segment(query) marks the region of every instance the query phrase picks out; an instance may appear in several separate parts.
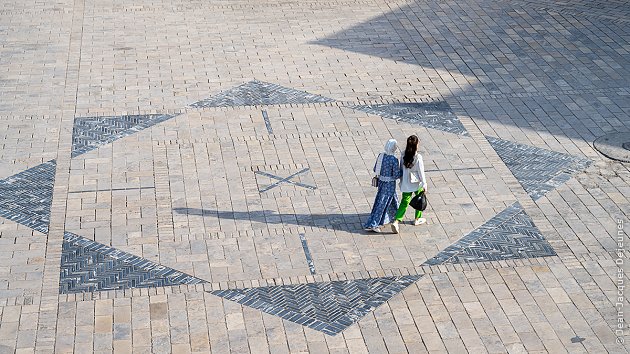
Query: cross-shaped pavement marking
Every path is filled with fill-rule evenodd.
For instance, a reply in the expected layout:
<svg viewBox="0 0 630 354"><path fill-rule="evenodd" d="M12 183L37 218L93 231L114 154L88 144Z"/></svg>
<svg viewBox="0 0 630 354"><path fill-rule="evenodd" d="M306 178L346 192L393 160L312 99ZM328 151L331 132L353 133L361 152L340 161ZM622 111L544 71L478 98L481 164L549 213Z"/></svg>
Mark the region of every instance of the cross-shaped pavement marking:
<svg viewBox="0 0 630 354"><path fill-rule="evenodd" d="M283 178L266 172L260 171L255 171L255 173L264 176L275 179L279 181L275 182L264 188L259 190L260 194L267 191L278 186L282 183L287 183L313 190L317 189L317 187L302 183L293 181L290 180L294 178L309 171L311 168L305 168L287 177Z"/></svg>

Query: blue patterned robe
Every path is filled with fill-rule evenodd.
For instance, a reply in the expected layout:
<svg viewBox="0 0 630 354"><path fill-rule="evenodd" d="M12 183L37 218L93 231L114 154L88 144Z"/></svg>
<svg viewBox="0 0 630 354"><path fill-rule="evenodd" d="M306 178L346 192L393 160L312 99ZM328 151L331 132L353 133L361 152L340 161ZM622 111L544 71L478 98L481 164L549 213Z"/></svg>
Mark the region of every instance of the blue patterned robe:
<svg viewBox="0 0 630 354"><path fill-rule="evenodd" d="M386 182L379 180L379 184L371 214L364 228L372 228L390 223L394 221L396 212L399 204L398 197L396 191L396 179L400 178L402 174L400 167L398 158L392 155L384 155L379 176L384 177L388 177L394 180ZM376 171L376 163L373 170Z"/></svg>

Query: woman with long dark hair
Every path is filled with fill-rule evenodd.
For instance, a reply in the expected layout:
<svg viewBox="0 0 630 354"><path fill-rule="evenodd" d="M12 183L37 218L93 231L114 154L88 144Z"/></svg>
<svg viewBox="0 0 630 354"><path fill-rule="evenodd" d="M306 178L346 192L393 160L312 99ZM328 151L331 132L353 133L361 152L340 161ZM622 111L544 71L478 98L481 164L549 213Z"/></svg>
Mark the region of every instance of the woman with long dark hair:
<svg viewBox="0 0 630 354"><path fill-rule="evenodd" d="M399 161L395 154L398 148L396 140L390 139L386 144L383 153L379 154L373 171L377 174L378 185L378 189L370 216L365 225L366 231L380 232L380 226L393 222L396 212L398 204L396 189L396 180L400 178L400 172Z"/></svg>
<svg viewBox="0 0 630 354"><path fill-rule="evenodd" d="M427 184L424 170L424 166L422 157L418 152L418 138L415 134L408 137L405 150L400 161L400 168L402 176L400 183L400 187L402 194L402 199L399 207L396 213L395 220L391 225L392 229L395 233L399 233L399 222L403 220L405 213L413 194L418 194L424 190L426 193ZM426 219L422 217L422 211L416 210L414 225L420 225L425 223Z"/></svg>

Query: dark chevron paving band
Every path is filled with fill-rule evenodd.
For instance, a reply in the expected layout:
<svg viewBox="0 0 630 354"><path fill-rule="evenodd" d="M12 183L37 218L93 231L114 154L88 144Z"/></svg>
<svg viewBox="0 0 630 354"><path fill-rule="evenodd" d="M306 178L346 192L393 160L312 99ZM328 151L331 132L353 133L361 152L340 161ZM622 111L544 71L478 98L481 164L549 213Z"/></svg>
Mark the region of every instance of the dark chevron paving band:
<svg viewBox="0 0 630 354"><path fill-rule="evenodd" d="M552 248L535 226L530 218L524 211L521 211L513 217L508 222L500 224L496 229L476 241L469 247L465 248L459 253L450 258L446 263L465 263L527 258L531 258L552 256L556 255Z"/></svg>
<svg viewBox="0 0 630 354"><path fill-rule="evenodd" d="M525 212L520 203L516 202L461 239L444 250L434 257L426 261L423 265L437 265L445 263L461 263L478 262L552 256L556 254L530 218Z"/></svg>
<svg viewBox="0 0 630 354"><path fill-rule="evenodd" d="M109 290L118 290L134 288L159 287L185 284L199 284L205 281L192 276L158 264L128 253L106 246L66 231L62 249L60 284L60 294L70 293L91 292Z"/></svg>
<svg viewBox="0 0 630 354"><path fill-rule="evenodd" d="M102 117L87 117L75 118L73 132L72 158L78 156L119 139L130 135L175 117L177 115L161 114L154 114L150 115L133 115Z"/></svg>
<svg viewBox="0 0 630 354"><path fill-rule="evenodd" d="M518 202L505 209L477 228L463 237L455 243L445 249L436 256L426 261L424 264L429 265L438 265L444 263L455 255L459 253L464 249L472 246L476 241L490 233L503 223L507 222L523 210Z"/></svg>
<svg viewBox="0 0 630 354"><path fill-rule="evenodd" d="M336 335L399 293L419 279L421 275L404 276L316 283L262 287L256 288L213 291L213 294L262 311L319 331L329 335Z"/></svg>
<svg viewBox="0 0 630 354"><path fill-rule="evenodd" d="M367 105L358 105L351 108L372 114L379 115L385 118L403 122L417 124L429 128L447 132L464 136L469 136L468 132L446 102L434 102L430 103L401 103L389 104Z"/></svg>
<svg viewBox="0 0 630 354"><path fill-rule="evenodd" d="M287 104L297 104L320 103L331 102L333 99L286 87L275 84L255 80L243 84L203 100L194 103L189 106L194 108L215 107L244 106L276 105Z"/></svg>
<svg viewBox="0 0 630 354"><path fill-rule="evenodd" d="M9 177L0 181L0 216L26 226L43 233L47 233L48 229L53 190L56 168L56 160L51 160Z"/></svg>
<svg viewBox="0 0 630 354"><path fill-rule="evenodd" d="M543 196L548 192L557 188L566 182L576 173L585 169L591 164L590 160L557 152L517 143L493 137L485 136L493 148L533 200L537 200Z"/></svg>

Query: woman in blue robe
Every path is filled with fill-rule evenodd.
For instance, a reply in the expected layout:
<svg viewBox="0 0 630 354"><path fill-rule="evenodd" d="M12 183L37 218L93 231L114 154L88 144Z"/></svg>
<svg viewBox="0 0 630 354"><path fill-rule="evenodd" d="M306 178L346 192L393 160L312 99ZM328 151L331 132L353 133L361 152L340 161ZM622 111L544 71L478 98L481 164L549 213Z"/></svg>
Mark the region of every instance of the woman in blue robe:
<svg viewBox="0 0 630 354"><path fill-rule="evenodd" d="M398 147L395 139L389 139L386 144L383 153L379 154L374 169L377 174L378 180L378 189L370 216L365 225L366 231L380 232L380 226L394 222L399 203L396 191L396 180L401 177L401 171L398 159L395 154Z"/></svg>

